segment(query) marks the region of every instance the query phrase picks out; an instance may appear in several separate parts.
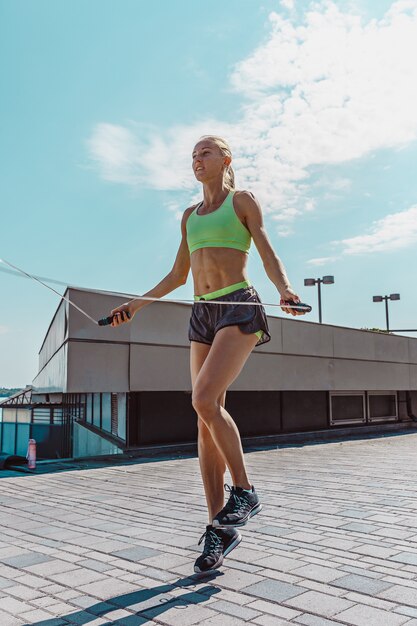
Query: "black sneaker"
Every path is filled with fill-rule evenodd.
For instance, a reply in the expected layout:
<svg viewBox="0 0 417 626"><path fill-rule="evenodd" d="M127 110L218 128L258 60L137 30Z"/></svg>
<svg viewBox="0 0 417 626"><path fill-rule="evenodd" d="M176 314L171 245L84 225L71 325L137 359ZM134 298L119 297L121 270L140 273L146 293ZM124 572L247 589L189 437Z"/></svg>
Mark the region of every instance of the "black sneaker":
<svg viewBox="0 0 417 626"><path fill-rule="evenodd" d="M199 546L205 537L205 542L203 552L197 559L194 566L194 572L199 573L207 572L221 566L223 562L224 557L234 549L240 542L242 538L239 532L233 528L227 529L214 529L212 525L207 525L205 533L203 534L198 543Z"/></svg>
<svg viewBox="0 0 417 626"><path fill-rule="evenodd" d="M258 513L262 508L259 498L253 486L250 492L240 487L231 487L228 485L224 485L226 491L230 492L230 497L224 508L216 515L212 522L214 528L220 528L240 526L245 525L249 519Z"/></svg>

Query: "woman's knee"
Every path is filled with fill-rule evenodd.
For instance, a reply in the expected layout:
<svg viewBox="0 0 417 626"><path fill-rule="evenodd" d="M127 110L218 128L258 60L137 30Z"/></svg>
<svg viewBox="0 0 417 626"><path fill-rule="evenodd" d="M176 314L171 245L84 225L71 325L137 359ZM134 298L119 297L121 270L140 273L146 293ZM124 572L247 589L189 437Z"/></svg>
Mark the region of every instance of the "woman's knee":
<svg viewBox="0 0 417 626"><path fill-rule="evenodd" d="M205 425L218 415L221 404L220 403L220 399L213 397L213 395L203 390L193 390L192 399L192 405L199 417Z"/></svg>

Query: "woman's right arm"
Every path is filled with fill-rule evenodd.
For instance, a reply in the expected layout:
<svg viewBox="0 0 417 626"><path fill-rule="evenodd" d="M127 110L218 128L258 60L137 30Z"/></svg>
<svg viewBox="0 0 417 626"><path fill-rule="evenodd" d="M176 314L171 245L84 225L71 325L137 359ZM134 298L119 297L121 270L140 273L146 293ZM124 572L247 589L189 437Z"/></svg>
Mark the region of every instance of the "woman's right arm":
<svg viewBox="0 0 417 626"><path fill-rule="evenodd" d="M190 213L194 207L190 207L184 213L181 222L181 242L171 271L154 287L149 291L142 295L146 297L161 298L181 285L186 283L188 274L190 269L190 259L189 250L186 237L186 222ZM143 300L138 297L112 310L111 313L114 317L111 325L115 327L125 322L131 321L136 312L153 301ZM125 314L129 312L130 318Z"/></svg>

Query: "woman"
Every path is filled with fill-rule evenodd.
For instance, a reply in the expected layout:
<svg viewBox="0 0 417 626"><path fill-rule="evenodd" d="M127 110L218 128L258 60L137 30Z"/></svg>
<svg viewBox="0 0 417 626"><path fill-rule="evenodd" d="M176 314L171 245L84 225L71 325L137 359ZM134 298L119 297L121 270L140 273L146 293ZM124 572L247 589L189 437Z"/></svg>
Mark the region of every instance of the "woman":
<svg viewBox="0 0 417 626"><path fill-rule="evenodd" d="M195 571L200 573L219 567L228 553L240 543L241 536L236 527L243 525L262 508L257 494L247 475L239 432L235 423L224 407L227 389L239 374L254 347L269 341L270 337L266 315L262 306L236 306L240 302L260 302L259 296L249 281L246 270L249 247L252 237L262 259L267 275L277 288L282 302L299 299L291 287L282 264L272 248L264 228L260 205L249 191L235 191L230 147L218 136L202 136L192 152L192 165L195 177L203 186L203 201L185 210L181 224L182 239L172 270L160 283L144 295L150 297L161 298L186 282L191 266L195 294L189 329L192 390L192 404L198 416L198 454L209 514L209 523L199 543L205 538L204 550L195 563ZM137 298L113 310L113 327L130 320L137 311L150 303ZM226 466L229 470L233 481L233 487L223 484ZM224 507L224 487L231 495ZM283 307L284 311L293 315L298 314L292 309ZM222 304L209 304L210 299L222 300Z"/></svg>

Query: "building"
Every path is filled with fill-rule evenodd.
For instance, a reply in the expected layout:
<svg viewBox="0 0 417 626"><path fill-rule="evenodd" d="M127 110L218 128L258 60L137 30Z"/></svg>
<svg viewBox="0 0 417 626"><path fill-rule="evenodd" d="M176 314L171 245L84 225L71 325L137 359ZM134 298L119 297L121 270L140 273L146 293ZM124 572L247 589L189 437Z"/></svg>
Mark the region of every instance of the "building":
<svg viewBox="0 0 417 626"><path fill-rule="evenodd" d="M14 397L3 404L3 421L0 432L0 450L7 452L26 451L28 437L43 437L39 455L49 459L59 456L80 457L103 454L116 454L146 446L195 442L197 437L196 416L191 405L191 382L189 368L189 345L187 334L190 304L156 302L144 308L131 323L117 328L96 326L63 299L52 320L39 353L39 370L30 389L24 392L25 400ZM413 412L417 414L417 339L313 323L300 318L268 317L272 340L254 351L240 375L227 393L226 406L235 419L243 437L272 437L278 434L333 429L347 425L360 427L409 419ZM128 296L118 293L67 288L65 295L95 319L106 316L111 309L126 301ZM43 432L36 429L43 423Z"/></svg>

